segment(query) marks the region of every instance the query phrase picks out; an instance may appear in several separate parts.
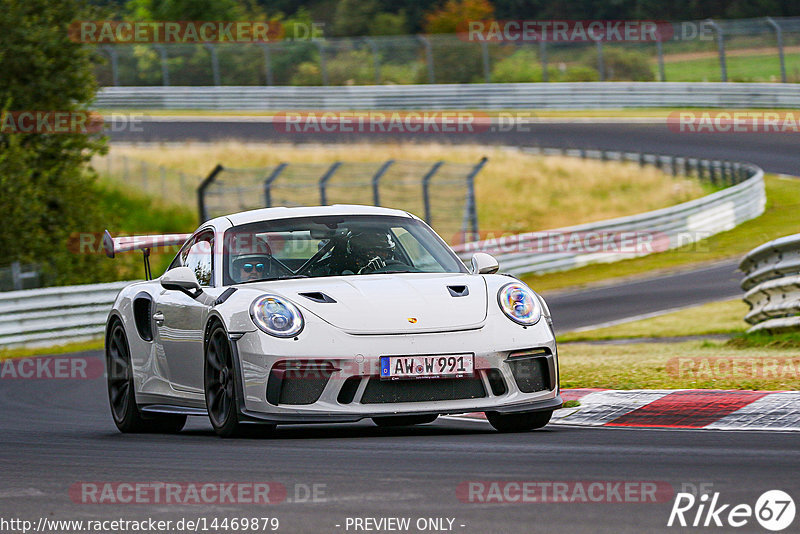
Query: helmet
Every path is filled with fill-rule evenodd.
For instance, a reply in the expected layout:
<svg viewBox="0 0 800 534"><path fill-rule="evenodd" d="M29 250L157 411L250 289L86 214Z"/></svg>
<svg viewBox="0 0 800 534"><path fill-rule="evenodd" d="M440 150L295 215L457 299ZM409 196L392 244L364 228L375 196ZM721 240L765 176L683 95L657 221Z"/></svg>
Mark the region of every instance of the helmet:
<svg viewBox="0 0 800 534"><path fill-rule="evenodd" d="M347 244L347 252L357 258L365 259L367 262L378 255L389 256L394 252L395 244L391 236L383 232L359 232L351 235Z"/></svg>
<svg viewBox="0 0 800 534"><path fill-rule="evenodd" d="M234 236L231 243L230 252L233 257L231 260L231 275L234 280L238 282L261 279L267 277L271 264L271 250L268 243L264 239L251 235L241 234Z"/></svg>

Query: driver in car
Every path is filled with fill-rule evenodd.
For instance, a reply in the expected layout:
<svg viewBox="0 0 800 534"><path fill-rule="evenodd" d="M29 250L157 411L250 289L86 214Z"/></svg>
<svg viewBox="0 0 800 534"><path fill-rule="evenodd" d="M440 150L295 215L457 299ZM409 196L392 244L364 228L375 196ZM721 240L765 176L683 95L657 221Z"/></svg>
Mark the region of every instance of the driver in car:
<svg viewBox="0 0 800 534"><path fill-rule="evenodd" d="M243 235L234 236L235 241L232 245L232 250L236 251L240 251L240 254L232 260L231 269L231 276L237 282L245 282L264 279L270 275L271 257L271 250L267 242L263 239L259 237Z"/></svg>
<svg viewBox="0 0 800 534"><path fill-rule="evenodd" d="M395 243L391 235L383 232L372 232L366 231L353 234L348 240L346 250L355 265L355 273L360 274L372 272L385 267L388 263L398 263L395 258Z"/></svg>

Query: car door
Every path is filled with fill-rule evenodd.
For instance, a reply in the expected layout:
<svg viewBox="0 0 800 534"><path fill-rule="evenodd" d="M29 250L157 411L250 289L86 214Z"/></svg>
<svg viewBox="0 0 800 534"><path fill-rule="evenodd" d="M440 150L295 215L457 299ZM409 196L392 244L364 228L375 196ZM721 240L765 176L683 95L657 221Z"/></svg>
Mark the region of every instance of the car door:
<svg viewBox="0 0 800 534"><path fill-rule="evenodd" d="M156 303L154 317L158 334L158 340L164 352L168 367L170 384L175 391L187 393L203 393L203 373L204 361L203 332L209 310L207 305L181 291L173 290L162 290ZM204 288L211 286L213 278L213 259L214 233L210 230L199 233L184 246L172 266L185 266L191 268Z"/></svg>

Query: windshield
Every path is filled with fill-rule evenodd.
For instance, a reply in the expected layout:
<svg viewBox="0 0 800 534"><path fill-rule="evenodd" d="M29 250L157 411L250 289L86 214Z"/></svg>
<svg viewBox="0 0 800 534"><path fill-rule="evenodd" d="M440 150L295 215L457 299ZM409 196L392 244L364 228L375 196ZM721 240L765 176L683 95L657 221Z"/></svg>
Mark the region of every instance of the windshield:
<svg viewBox="0 0 800 534"><path fill-rule="evenodd" d="M420 221L405 217L383 216L352 216L309 217L263 221L230 228L225 235L224 285L257 281L303 277L354 276L384 273L460 273L467 272L463 264L439 237Z"/></svg>

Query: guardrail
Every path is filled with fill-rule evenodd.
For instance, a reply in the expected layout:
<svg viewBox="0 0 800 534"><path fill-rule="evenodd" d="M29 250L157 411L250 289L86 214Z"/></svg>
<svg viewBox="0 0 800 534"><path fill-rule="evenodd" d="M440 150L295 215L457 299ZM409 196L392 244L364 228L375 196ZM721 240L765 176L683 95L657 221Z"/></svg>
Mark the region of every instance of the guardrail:
<svg viewBox="0 0 800 534"><path fill-rule="evenodd" d="M761 83L627 82L577 82L573 83L507 83L473 84L338 86L297 86L145 87L106 87L98 91L94 107L101 109L175 109L284 111L289 110L382 110L459 109L463 110L558 109L587 109L648 107L737 108L800 108L800 89L794 84Z"/></svg>
<svg viewBox="0 0 800 534"><path fill-rule="evenodd" d="M592 150L534 148L521 150L528 152L634 162L644 165L654 165L675 174L692 175L719 185L729 185L725 189L697 199L670 207L630 216L539 232L534 232L467 243L453 248L465 262L475 252L481 251L495 255L503 271L511 274L540 273L570 269L591 263L610 262L683 246L732 228L763 213L766 202L763 170L751 164L662 155ZM574 238L579 242L576 251L572 244Z"/></svg>
<svg viewBox="0 0 800 534"><path fill-rule="evenodd" d="M760 331L775 332L800 329L800 233L777 239L759 246L748 253L740 263L740 269L746 274L740 285L746 292L743 300L751 307L744 320L752 325L748 332Z"/></svg>
<svg viewBox="0 0 800 534"><path fill-rule="evenodd" d="M100 284L57 287L16 291L0 293L0 348L29 347L54 345L91 339L102 335L107 317L113 303L120 290L132 282L115 282Z"/></svg>

